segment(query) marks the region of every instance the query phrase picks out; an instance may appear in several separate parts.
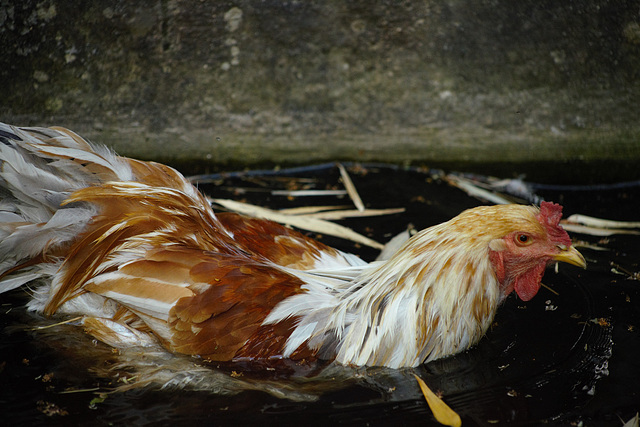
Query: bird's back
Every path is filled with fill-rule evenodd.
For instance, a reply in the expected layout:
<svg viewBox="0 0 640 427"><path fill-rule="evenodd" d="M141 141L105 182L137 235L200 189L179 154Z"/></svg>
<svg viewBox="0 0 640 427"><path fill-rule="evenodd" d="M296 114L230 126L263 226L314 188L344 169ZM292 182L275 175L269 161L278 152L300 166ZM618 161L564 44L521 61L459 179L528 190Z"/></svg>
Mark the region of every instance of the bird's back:
<svg viewBox="0 0 640 427"><path fill-rule="evenodd" d="M279 355L296 319L262 325L268 314L284 298L303 292L304 281L289 271L333 267L350 267L356 260L284 226L268 221L227 213L216 215L205 198L180 173L165 165L122 158L103 148L95 147L67 129L23 129L2 125L0 129L2 172L0 184L5 193L0 208L0 263L2 277L0 293L36 280L42 284L35 292L29 307L46 314L71 313L85 316L85 326L93 335L114 346L126 345L130 337L123 335L120 326L135 330L137 334L151 334L172 351L199 355L212 360L229 360L236 357L267 357ZM301 346L299 357L311 357L311 352Z"/></svg>

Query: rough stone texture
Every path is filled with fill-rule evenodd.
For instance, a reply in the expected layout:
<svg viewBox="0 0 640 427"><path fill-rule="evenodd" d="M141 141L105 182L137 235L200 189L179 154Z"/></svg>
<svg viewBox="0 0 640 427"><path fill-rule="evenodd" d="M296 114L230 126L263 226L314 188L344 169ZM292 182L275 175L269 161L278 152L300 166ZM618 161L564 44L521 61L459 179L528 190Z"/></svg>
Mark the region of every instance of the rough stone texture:
<svg viewBox="0 0 640 427"><path fill-rule="evenodd" d="M539 164L550 163L558 170L553 177L566 180L590 170L590 179L639 179L640 140L640 6L637 0L585 0L581 2L486 0L471 3L459 0L410 2L330 1L126 1L0 0L0 120L22 125L62 125L115 148L121 154L171 163L192 170L312 163L333 160L381 161L467 168L483 171L500 166L503 172L524 171L534 175Z"/></svg>

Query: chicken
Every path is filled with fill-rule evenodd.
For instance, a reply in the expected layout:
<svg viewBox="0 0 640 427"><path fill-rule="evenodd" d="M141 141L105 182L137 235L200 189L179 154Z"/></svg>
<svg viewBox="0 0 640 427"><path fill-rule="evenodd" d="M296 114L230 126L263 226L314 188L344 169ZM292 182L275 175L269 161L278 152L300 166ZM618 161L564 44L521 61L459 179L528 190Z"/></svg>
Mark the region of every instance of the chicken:
<svg viewBox="0 0 640 427"><path fill-rule="evenodd" d="M163 165L120 157L103 147L93 146L71 131L60 128L20 128L0 124L0 192L0 294L29 283L36 286L27 308L48 316L82 316L83 329L101 341L118 348L158 341L171 352L197 356L207 361L232 361L252 359L333 360L342 364L406 368L463 351L478 342L486 332L500 304L513 290L525 302L536 296L546 266L559 261L585 268L585 261L560 225L562 207L545 201L539 207L515 205L486 206L469 209L449 221L417 233L390 260L367 263L357 257L329 247L287 227L269 221L227 213L214 213L206 199L174 169Z"/></svg>

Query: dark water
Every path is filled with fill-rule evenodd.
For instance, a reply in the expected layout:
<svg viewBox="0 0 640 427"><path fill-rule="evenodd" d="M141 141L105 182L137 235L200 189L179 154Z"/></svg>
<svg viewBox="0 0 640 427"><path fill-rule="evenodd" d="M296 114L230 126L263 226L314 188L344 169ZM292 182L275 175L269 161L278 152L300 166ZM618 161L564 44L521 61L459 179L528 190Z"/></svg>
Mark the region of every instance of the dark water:
<svg viewBox="0 0 640 427"><path fill-rule="evenodd" d="M95 375L95 368L111 364L115 356L68 325L47 332L29 329L47 322L24 312L25 292L17 291L0 298L0 410L9 425L72 425L89 423L105 425L183 425L196 423L207 425L427 425L435 423L412 375L417 373L461 415L464 425L578 425L619 425L640 410L640 282L626 274L640 271L640 235L617 235L605 238L574 234L574 238L607 250L581 249L590 264L586 271L562 264L557 273L550 269L542 282L558 293L543 289L532 301L525 303L512 296L502 306L488 335L475 347L459 355L411 369L394 370L377 368L353 369L329 366L317 377L304 371L276 380L283 388L301 391L307 400L280 398L263 391L245 391L231 396L187 390L169 391L150 387L106 394L122 383L117 378ZM447 220L464 209L483 203L442 181L432 172L372 166L351 168L352 178L368 208L406 207L405 213L388 216L345 220L341 223L382 243L411 224L418 229ZM342 189L337 168L330 166L266 173L244 173L211 176L200 180L199 187L212 197L242 199L262 206L281 208L308 205L349 205L349 200L332 197L294 198L270 195L273 189ZM569 187L531 185L539 197L564 204L566 216L577 213L622 220L639 220L640 185ZM377 254L375 250L330 236L316 236L326 243L372 260ZM265 378L260 372L245 371L245 377L259 382ZM224 367L226 376L234 367Z"/></svg>

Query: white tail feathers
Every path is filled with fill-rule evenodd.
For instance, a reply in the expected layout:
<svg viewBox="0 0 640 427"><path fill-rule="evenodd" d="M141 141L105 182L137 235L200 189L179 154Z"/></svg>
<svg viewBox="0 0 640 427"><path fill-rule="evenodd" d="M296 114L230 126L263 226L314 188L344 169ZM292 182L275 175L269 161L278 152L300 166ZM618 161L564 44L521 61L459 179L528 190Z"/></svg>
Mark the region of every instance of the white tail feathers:
<svg viewBox="0 0 640 427"><path fill-rule="evenodd" d="M67 244L80 234L95 213L95 207L77 203L61 207L62 203L73 191L105 181L129 181L133 179L133 173L128 162L103 147L95 147L74 133L63 128L20 128L0 123L0 275L4 275L14 267L59 246ZM0 294L43 276L38 269L26 268L2 278L0 282Z"/></svg>

